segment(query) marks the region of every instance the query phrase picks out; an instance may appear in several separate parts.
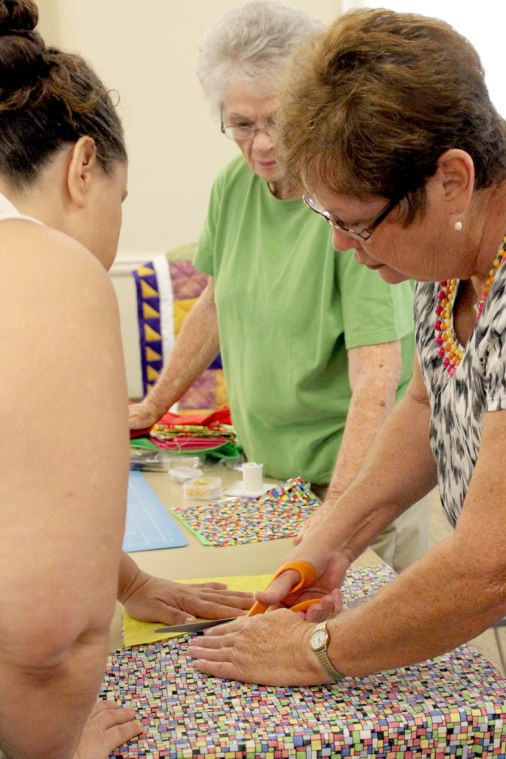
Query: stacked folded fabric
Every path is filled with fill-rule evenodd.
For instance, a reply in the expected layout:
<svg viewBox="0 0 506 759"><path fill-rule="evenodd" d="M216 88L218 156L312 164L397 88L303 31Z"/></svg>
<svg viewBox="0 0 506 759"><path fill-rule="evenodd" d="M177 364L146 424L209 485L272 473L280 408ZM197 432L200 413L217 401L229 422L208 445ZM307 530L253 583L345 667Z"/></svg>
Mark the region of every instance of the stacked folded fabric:
<svg viewBox="0 0 506 759"><path fill-rule="evenodd" d="M203 413L194 413L178 414L167 412L150 429L139 431L131 431L131 448L136 449L140 448L169 450L174 453L202 453L210 455L216 458L239 458L242 452L242 448L238 443L231 422L230 409L225 406L209 414Z"/></svg>

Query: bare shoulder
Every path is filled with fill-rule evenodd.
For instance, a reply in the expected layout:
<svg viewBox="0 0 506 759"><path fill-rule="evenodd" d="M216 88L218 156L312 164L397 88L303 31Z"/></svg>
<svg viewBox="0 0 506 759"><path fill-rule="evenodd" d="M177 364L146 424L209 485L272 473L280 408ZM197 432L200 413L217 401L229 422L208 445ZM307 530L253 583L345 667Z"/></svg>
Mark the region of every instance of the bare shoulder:
<svg viewBox="0 0 506 759"><path fill-rule="evenodd" d="M99 261L78 242L58 231L29 222L1 222L0 229L0 265L4 284L1 304L0 337L3 359L0 368L0 381L4 389L9 388L13 398L22 401L23 386L19 386L19 374L21 365L26 384L39 399L50 406L49 399L56 391L61 398L65 379L67 396L79 396L83 384L87 383L88 397L96 403L100 394L115 391L121 397L125 391L123 362L116 297L107 273Z"/></svg>
<svg viewBox="0 0 506 759"><path fill-rule="evenodd" d="M0 264L4 281L17 282L27 296L33 291L38 293L37 301L38 305L55 303L55 293L65 300L69 300L71 294L76 289L88 298L97 297L107 297L108 290L112 301L114 296L107 273L98 260L81 244L69 236L54 229L30 222L15 221L2 223L0 227ZM6 295L11 300L18 301L20 308L27 305L16 298L17 288L9 288Z"/></svg>

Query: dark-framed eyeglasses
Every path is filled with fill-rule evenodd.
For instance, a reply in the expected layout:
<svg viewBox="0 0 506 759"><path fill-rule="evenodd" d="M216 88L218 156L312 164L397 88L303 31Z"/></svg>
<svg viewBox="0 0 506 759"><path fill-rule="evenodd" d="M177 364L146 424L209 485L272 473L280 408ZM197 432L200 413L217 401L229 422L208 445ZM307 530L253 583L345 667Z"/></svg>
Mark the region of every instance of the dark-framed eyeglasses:
<svg viewBox="0 0 506 759"><path fill-rule="evenodd" d="M264 131L273 139L275 132L275 125L274 116L267 117L263 125L259 127L245 119L238 119L234 124L225 124L223 116L223 107L221 110L221 131L226 137L235 141L246 141L254 139L258 132Z"/></svg>
<svg viewBox="0 0 506 759"><path fill-rule="evenodd" d="M389 202L385 207L374 219L370 224L361 229L357 229L357 225L344 222L331 212L324 209L312 195L308 194L304 194L303 199L307 206L335 228L356 239L362 241L368 241L376 228L390 213L398 204L401 199L395 199Z"/></svg>

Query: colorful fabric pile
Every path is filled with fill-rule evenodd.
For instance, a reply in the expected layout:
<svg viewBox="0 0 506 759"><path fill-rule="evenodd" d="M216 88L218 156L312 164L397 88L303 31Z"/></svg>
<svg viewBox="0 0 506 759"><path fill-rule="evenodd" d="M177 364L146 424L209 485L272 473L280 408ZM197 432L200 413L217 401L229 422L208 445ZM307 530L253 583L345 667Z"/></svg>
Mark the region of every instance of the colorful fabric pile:
<svg viewBox="0 0 506 759"><path fill-rule="evenodd" d="M236 435L233 429L229 408L225 406L211 413L192 413L176 414L168 411L150 428L146 430L131 430L131 447L168 450L176 453L207 454L217 458L237 458L241 455L242 449L236 439Z"/></svg>

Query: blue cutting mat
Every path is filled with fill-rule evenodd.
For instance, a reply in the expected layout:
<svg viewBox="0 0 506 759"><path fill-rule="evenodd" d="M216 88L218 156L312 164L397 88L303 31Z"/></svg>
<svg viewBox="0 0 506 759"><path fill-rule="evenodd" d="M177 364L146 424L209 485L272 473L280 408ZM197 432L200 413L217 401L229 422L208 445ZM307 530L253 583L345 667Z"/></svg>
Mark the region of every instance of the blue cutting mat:
<svg viewBox="0 0 506 759"><path fill-rule="evenodd" d="M157 496L141 472L135 471L130 471L128 489L127 515L123 546L123 551L130 552L185 546L188 542L175 522L165 509Z"/></svg>

